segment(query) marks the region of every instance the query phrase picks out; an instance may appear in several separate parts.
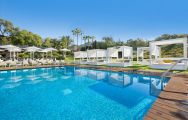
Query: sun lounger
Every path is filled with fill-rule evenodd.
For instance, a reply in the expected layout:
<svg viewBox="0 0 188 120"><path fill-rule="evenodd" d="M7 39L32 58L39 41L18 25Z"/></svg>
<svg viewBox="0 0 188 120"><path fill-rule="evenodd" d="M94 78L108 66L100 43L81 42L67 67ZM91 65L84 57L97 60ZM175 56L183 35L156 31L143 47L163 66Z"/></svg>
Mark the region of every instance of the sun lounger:
<svg viewBox="0 0 188 120"><path fill-rule="evenodd" d="M4 61L0 61L0 66L6 67L7 65L8 64Z"/></svg>
<svg viewBox="0 0 188 120"><path fill-rule="evenodd" d="M33 60L29 60L29 65L30 63L33 67L33 65L38 65L39 63L38 62Z"/></svg>
<svg viewBox="0 0 188 120"><path fill-rule="evenodd" d="M29 64L28 60L23 60L22 63L23 66L28 66Z"/></svg>
<svg viewBox="0 0 188 120"><path fill-rule="evenodd" d="M156 69L168 69L174 64L170 63L152 63L150 66L151 68ZM188 67L184 64L186 63L177 63L177 65L171 70L186 70L187 68Z"/></svg>
<svg viewBox="0 0 188 120"><path fill-rule="evenodd" d="M10 67L13 66L17 66L17 61L8 60L4 62Z"/></svg>

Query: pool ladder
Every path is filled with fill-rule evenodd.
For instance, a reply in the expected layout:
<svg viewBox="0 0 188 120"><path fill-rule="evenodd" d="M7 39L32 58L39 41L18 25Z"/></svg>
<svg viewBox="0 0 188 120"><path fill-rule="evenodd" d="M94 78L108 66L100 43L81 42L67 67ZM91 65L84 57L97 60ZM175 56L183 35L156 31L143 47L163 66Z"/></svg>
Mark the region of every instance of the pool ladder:
<svg viewBox="0 0 188 120"><path fill-rule="evenodd" d="M163 83L165 78L174 67L180 62L184 61L188 61L188 58L184 58L182 59L181 59L176 62L165 72L161 75L161 88L162 90L165 86L162 85L162 83ZM187 64L186 65L187 67Z"/></svg>

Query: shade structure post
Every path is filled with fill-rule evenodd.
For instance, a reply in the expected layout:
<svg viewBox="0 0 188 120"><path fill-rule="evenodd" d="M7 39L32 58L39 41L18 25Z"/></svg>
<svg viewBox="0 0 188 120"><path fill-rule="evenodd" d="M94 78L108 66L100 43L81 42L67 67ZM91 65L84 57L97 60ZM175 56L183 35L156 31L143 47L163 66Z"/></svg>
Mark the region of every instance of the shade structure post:
<svg viewBox="0 0 188 120"><path fill-rule="evenodd" d="M139 62L138 53L139 49L137 47L137 65Z"/></svg>
<svg viewBox="0 0 188 120"><path fill-rule="evenodd" d="M150 47L149 48L150 53L149 51L150 64L151 66L152 62L152 52L151 45L151 41L149 44Z"/></svg>
<svg viewBox="0 0 188 120"><path fill-rule="evenodd" d="M123 64L125 60L125 55L124 51L125 53L125 48L123 46L122 56L123 60ZM128 58L129 58L129 57L128 56Z"/></svg>
<svg viewBox="0 0 188 120"><path fill-rule="evenodd" d="M30 51L30 59L32 59L32 53Z"/></svg>
<svg viewBox="0 0 188 120"><path fill-rule="evenodd" d="M18 59L18 52L16 52L16 59Z"/></svg>
<svg viewBox="0 0 188 120"><path fill-rule="evenodd" d="M188 39L184 40L183 46L184 48L183 47L184 51L184 58L188 58L187 53L188 48L187 50L188 47L187 40Z"/></svg>
<svg viewBox="0 0 188 120"><path fill-rule="evenodd" d="M33 53L33 61L34 59L34 51Z"/></svg>
<svg viewBox="0 0 188 120"><path fill-rule="evenodd" d="M87 51L87 63L88 61L88 49Z"/></svg>
<svg viewBox="0 0 188 120"><path fill-rule="evenodd" d="M10 52L10 56L9 56L11 60L11 50Z"/></svg>
<svg viewBox="0 0 188 120"><path fill-rule="evenodd" d="M13 60L15 60L15 52L13 52Z"/></svg>
<svg viewBox="0 0 188 120"><path fill-rule="evenodd" d="M98 51L96 49L96 63L98 60Z"/></svg>
<svg viewBox="0 0 188 120"><path fill-rule="evenodd" d="M65 53L64 57L65 56L66 59L66 53L65 51L64 55Z"/></svg>
<svg viewBox="0 0 188 120"><path fill-rule="evenodd" d="M52 58L52 50L51 52L51 60Z"/></svg>

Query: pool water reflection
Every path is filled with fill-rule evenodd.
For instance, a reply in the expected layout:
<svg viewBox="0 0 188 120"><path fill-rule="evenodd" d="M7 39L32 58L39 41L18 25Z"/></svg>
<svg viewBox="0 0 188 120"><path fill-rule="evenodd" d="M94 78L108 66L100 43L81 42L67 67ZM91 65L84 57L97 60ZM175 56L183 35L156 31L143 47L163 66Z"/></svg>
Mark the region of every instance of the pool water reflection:
<svg viewBox="0 0 188 120"><path fill-rule="evenodd" d="M69 119L73 120L76 119L80 119L89 120L87 119L107 120L122 119L120 120L133 119L142 119L143 117L152 105L156 99L156 96L160 93L161 85L168 83L168 78L165 83L161 83L160 77L154 76L147 76L136 74L130 74L119 72L103 71L87 69L80 68L67 66L68 67L61 67L32 69L28 69L12 71L1 71L0 74L0 119L28 120L29 119L56 119L54 120Z"/></svg>

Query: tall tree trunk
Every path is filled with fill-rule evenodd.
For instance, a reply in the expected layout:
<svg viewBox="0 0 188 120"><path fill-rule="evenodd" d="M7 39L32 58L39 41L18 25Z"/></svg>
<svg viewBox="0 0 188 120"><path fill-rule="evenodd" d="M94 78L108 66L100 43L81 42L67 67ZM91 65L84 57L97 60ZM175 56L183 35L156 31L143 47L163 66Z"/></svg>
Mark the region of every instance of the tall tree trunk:
<svg viewBox="0 0 188 120"><path fill-rule="evenodd" d="M93 49L94 48L93 45L93 40L92 38L91 48Z"/></svg>
<svg viewBox="0 0 188 120"><path fill-rule="evenodd" d="M77 35L77 52L78 50L78 33Z"/></svg>
<svg viewBox="0 0 188 120"><path fill-rule="evenodd" d="M90 48L89 41L89 37L88 40L88 50Z"/></svg>
<svg viewBox="0 0 188 120"><path fill-rule="evenodd" d="M85 50L86 52L86 40L84 40Z"/></svg>

